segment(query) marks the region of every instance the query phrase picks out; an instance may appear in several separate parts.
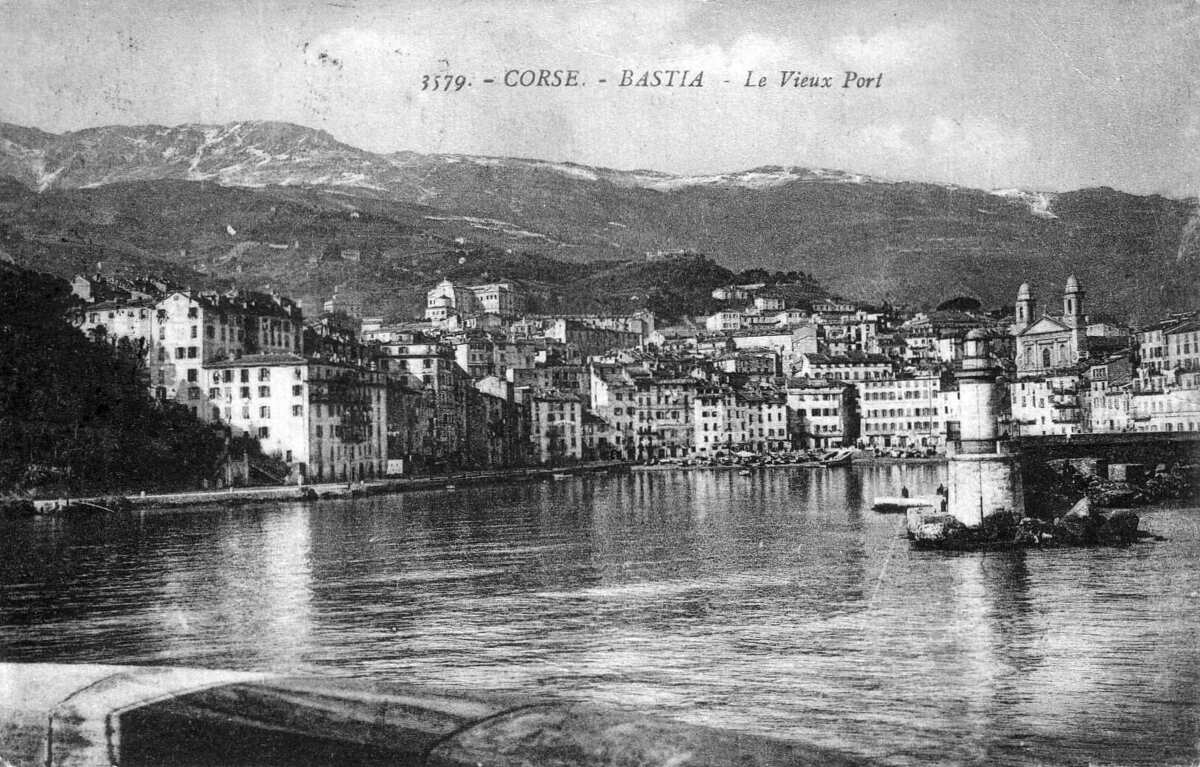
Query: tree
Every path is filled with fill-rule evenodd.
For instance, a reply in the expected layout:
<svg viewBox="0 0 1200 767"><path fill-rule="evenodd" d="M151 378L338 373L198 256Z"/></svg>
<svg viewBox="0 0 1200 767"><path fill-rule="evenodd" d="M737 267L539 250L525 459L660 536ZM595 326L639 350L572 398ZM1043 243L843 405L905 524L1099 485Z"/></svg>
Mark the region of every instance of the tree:
<svg viewBox="0 0 1200 767"><path fill-rule="evenodd" d="M0 435L0 491L26 490L49 485L74 493L125 490L155 486L189 486L214 475L223 456L224 436L196 420L185 407L154 402L146 391L145 343L123 339L107 342L107 333L95 333L96 342L68 323L65 317L72 303L68 284L56 278L20 269L8 271L0 281Z"/></svg>

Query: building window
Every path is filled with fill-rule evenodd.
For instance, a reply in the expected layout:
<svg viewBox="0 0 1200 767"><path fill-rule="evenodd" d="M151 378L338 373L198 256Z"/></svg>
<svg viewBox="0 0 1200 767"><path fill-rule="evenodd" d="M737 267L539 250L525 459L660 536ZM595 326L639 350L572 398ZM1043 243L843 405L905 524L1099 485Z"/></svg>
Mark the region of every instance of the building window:
<svg viewBox="0 0 1200 767"><path fill-rule="evenodd" d="M240 394L241 398L245 399L249 399L251 395L251 391L250 387L240 387Z"/></svg>
<svg viewBox="0 0 1200 767"><path fill-rule="evenodd" d="M270 368L263 368L259 370L259 381L269 381L271 376L270 375Z"/></svg>
<svg viewBox="0 0 1200 767"><path fill-rule="evenodd" d="M292 388L292 392L293 396L302 396L303 392L303 385L294 385Z"/></svg>
<svg viewBox="0 0 1200 767"><path fill-rule="evenodd" d="M261 406L260 409L260 417L265 419L270 417L270 410L269 406Z"/></svg>
<svg viewBox="0 0 1200 767"><path fill-rule="evenodd" d="M187 355L189 359L195 359L198 355L198 351L197 347L192 346L187 348Z"/></svg>
<svg viewBox="0 0 1200 767"><path fill-rule="evenodd" d="M292 410L293 415L298 417L303 415L303 405L293 405Z"/></svg>
<svg viewBox="0 0 1200 767"><path fill-rule="evenodd" d="M198 338L198 326L192 325L190 328L190 338Z"/></svg>
<svg viewBox="0 0 1200 767"><path fill-rule="evenodd" d="M175 359L181 359L185 358L186 354L186 349L183 347L177 347L175 353Z"/></svg>
<svg viewBox="0 0 1200 767"><path fill-rule="evenodd" d="M261 398L266 398L270 397L270 386L260 386L258 390L258 396Z"/></svg>
<svg viewBox="0 0 1200 767"><path fill-rule="evenodd" d="M241 369L240 372L240 381L243 383L248 383L250 380L250 373L249 369Z"/></svg>
<svg viewBox="0 0 1200 767"><path fill-rule="evenodd" d="M198 309L195 307L189 307L187 313L187 318L194 318L198 317Z"/></svg>
<svg viewBox="0 0 1200 767"><path fill-rule="evenodd" d="M258 436L261 440L269 437L269 430L267 426L262 426L258 428Z"/></svg>
<svg viewBox="0 0 1200 767"><path fill-rule="evenodd" d="M198 382L198 370L194 368L189 368L186 373L186 380L191 383Z"/></svg>

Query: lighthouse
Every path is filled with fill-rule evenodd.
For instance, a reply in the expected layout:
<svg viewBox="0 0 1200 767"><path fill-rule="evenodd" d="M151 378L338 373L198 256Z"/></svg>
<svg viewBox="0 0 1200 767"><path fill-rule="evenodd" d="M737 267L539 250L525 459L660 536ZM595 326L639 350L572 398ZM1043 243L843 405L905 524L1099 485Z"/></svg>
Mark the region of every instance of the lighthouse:
<svg viewBox="0 0 1200 767"><path fill-rule="evenodd" d="M958 439L951 442L949 451L946 511L968 528L978 528L987 520L1004 524L1018 522L1024 515L1020 471L1006 431L1000 429L1000 419L1008 396L1007 387L1000 380L1001 370L992 362L988 335L977 328L966 335L962 368L955 373L959 391L960 409L960 427Z"/></svg>

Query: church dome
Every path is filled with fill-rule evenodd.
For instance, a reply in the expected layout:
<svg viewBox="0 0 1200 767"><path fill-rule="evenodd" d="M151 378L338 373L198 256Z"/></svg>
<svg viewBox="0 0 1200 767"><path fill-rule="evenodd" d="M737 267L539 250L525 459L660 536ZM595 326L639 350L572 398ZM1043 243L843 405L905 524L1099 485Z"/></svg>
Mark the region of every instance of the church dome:
<svg viewBox="0 0 1200 767"><path fill-rule="evenodd" d="M1017 296L1017 300L1026 300L1031 298L1031 289L1029 283L1025 282L1020 285Z"/></svg>
<svg viewBox="0 0 1200 767"><path fill-rule="evenodd" d="M1077 292L1081 289L1079 282L1073 273L1067 279L1065 289L1066 292Z"/></svg>

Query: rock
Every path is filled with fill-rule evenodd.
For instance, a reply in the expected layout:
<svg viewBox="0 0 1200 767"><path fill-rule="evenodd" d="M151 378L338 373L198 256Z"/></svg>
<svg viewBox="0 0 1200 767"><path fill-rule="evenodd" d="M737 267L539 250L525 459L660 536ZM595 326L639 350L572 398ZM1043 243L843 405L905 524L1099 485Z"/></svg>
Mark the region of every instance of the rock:
<svg viewBox="0 0 1200 767"><path fill-rule="evenodd" d="M1093 515L1093 508L1091 500L1085 497L1076 503L1070 510L1055 521L1054 525L1059 537L1068 543L1083 544L1089 544L1095 542L1097 530L1103 520Z"/></svg>
<svg viewBox="0 0 1200 767"><path fill-rule="evenodd" d="M952 515L946 514L928 514L923 516L915 527L910 528L911 537L915 542L926 545L936 546L965 540L968 529L962 522Z"/></svg>
<svg viewBox="0 0 1200 767"><path fill-rule="evenodd" d="M1068 519L1084 519L1089 518L1092 514L1092 503L1089 498L1085 497L1078 501L1064 514L1060 517L1060 521Z"/></svg>
<svg viewBox="0 0 1200 767"><path fill-rule="evenodd" d="M1108 508L1121 507L1128 507L1137 504L1142 496L1132 487L1110 487L1098 491L1092 500L1095 506Z"/></svg>
<svg viewBox="0 0 1200 767"><path fill-rule="evenodd" d="M1119 509L1108 515L1098 531L1098 536L1103 543L1132 543L1138 539L1139 516L1130 509Z"/></svg>

